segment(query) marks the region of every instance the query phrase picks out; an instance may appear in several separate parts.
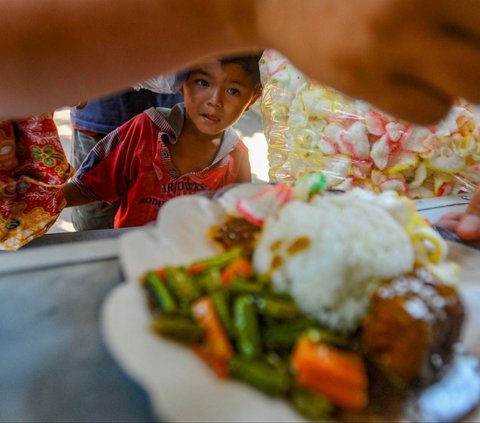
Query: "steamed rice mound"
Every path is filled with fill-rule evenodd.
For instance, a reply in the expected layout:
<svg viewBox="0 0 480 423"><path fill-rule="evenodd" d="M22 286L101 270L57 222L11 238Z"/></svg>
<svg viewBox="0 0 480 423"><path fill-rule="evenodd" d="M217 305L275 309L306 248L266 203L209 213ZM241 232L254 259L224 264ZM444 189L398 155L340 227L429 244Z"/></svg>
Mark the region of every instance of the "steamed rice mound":
<svg viewBox="0 0 480 423"><path fill-rule="evenodd" d="M345 332L355 330L366 312L372 292L384 280L412 271L414 263L414 251L409 238L402 226L384 209L349 195L319 197L314 203L295 201L283 207L278 213L267 220L254 253L253 261L256 271L271 274L275 291L288 292L294 297L302 311L314 317L331 329Z"/></svg>

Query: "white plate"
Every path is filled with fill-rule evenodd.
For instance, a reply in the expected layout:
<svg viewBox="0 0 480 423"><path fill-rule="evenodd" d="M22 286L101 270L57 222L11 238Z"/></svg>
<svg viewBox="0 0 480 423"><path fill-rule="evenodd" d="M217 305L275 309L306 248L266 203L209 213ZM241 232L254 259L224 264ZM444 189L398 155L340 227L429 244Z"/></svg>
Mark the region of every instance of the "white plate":
<svg viewBox="0 0 480 423"><path fill-rule="evenodd" d="M102 310L102 330L107 344L113 355L125 371L142 385L148 393L155 412L159 419L166 421L241 422L294 422L305 421L286 402L268 397L247 385L234 381L217 379L213 372L189 349L154 335L149 329L150 317L143 294L136 283L125 283L115 289L108 298Z"/></svg>
<svg viewBox="0 0 480 423"><path fill-rule="evenodd" d="M257 421L296 422L304 420L285 401L273 399L240 382L219 380L209 368L190 350L153 334L149 329L151 320L143 292L138 280L145 271L167 264L186 264L198 259L218 253L220 249L209 242L205 232L225 214L222 208L204 197L182 197L166 204L157 226L140 229L122 236L120 240L120 256L123 270L128 280L113 290L102 307L102 333L112 354L126 372L143 386L149 394L154 410L160 419L171 421L209 421L228 422Z"/></svg>
<svg viewBox="0 0 480 423"><path fill-rule="evenodd" d="M197 197L180 199L166 204L158 226L139 229L120 238L120 257L127 281L112 291L103 306L101 318L103 335L112 354L126 372L143 386L149 395L153 408L159 419L170 421L274 422L292 422L305 421L287 402L270 398L251 387L239 382L219 380L214 374L193 352L175 343L161 338L150 331L150 316L143 292L137 279L147 270L167 264L187 264L197 259L215 254L218 250L210 243L204 233L223 214L223 209L213 205L207 198ZM463 245L449 243L452 258L461 263L463 270L461 288L468 314L463 336L467 347L474 353L480 356L480 314L477 310L480 303L480 253ZM466 421L480 421L480 414L476 413Z"/></svg>

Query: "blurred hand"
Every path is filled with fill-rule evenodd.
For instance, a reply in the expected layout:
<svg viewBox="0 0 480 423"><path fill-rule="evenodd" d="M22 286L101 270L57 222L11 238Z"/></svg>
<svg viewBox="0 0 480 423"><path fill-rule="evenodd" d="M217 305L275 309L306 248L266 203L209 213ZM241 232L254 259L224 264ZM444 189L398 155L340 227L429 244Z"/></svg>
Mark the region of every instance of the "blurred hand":
<svg viewBox="0 0 480 423"><path fill-rule="evenodd" d="M465 212L457 212L445 214L437 223L438 226L448 229L454 232L466 242L467 242L480 248L480 185L474 192Z"/></svg>
<svg viewBox="0 0 480 423"><path fill-rule="evenodd" d="M314 0L290 1L275 0L260 3L267 7L275 5L280 11L263 11L264 15L274 18L260 27L268 44L283 53L306 74L324 84L330 85L353 97L366 100L394 116L419 124L431 124L442 118L448 111L455 97L462 97L473 103L480 103L480 2L476 0Z"/></svg>
<svg viewBox="0 0 480 423"><path fill-rule="evenodd" d="M0 27L0 117L8 118L36 114L84 99L89 99L114 92L156 75L187 67L199 60L208 56L270 48L280 51L308 76L353 97L363 99L398 118L421 124L432 124L446 115L454 98L462 97L472 103L480 103L480 0L190 0L186 2L163 0L136 2L130 0L76 1L74 14L69 2L58 0L42 0L33 8L29 0L1 0L0 15L9 17ZM85 32L85 21L91 30Z"/></svg>

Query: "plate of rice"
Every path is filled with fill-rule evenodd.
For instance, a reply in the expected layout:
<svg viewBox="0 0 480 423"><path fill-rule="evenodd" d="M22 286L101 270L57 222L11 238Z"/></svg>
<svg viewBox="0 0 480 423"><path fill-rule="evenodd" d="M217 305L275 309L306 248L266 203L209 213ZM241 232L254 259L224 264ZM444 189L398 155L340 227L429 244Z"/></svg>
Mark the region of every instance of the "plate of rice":
<svg viewBox="0 0 480 423"><path fill-rule="evenodd" d="M102 331L108 348L124 370L144 387L159 418L170 421L301 421L315 420L372 421L387 417L391 421L455 421L477 417L474 413L480 398L480 381L476 356L480 351L476 343L478 333L473 305L480 300L480 289L477 285L475 263L477 252L464 246L447 244L416 210L413 202L393 192L377 194L358 189L343 193L327 192L318 187L318 180L311 179L293 186L258 184L239 184L213 198L198 196L179 197L164 205L156 225L126 234L120 240L121 261L126 280L109 295L102 309ZM169 335L164 317L172 316L159 293L172 288L174 272L185 274L201 287L193 298L174 297L177 303L175 315L193 322L188 345ZM209 337L209 323L204 322L205 299L220 291L227 293L234 328L224 337L231 348L225 356ZM301 319L310 322L308 328L278 353L265 339L280 325L292 325ZM263 391L256 375L275 361L285 364L284 377L274 390ZM358 377L344 380L344 372L321 373L315 361L321 353L350 367ZM256 310L255 324L261 338L258 349L245 347L245 320L241 317L250 307ZM248 274L230 270L223 258L236 248L243 253L241 259L249 263ZM270 313L264 305L272 299L275 304L295 304L294 318ZM219 285L205 287L201 279L207 272L219 275ZM254 284L266 283L260 290L238 296L238 289L257 289ZM446 392L454 398L445 404ZM311 351L313 362L306 363ZM324 374L326 383L318 383Z"/></svg>

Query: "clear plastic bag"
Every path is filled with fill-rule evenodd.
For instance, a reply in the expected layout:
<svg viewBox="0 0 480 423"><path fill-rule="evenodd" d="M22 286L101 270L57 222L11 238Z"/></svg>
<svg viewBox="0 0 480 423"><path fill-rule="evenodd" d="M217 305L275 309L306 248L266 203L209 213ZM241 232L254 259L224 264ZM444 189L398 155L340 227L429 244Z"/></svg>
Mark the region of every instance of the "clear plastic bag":
<svg viewBox="0 0 480 423"><path fill-rule="evenodd" d="M411 198L425 198L469 192L480 182L480 130L471 105L459 99L447 117L437 125L430 127L420 127L397 120L376 109L364 101L353 100L330 88L312 83L286 59L276 51L266 50L260 63L263 87L262 112L269 149L270 177L271 182L290 182L310 172L321 170L327 176L327 188L347 190L357 186L378 192L391 189L405 194Z"/></svg>

